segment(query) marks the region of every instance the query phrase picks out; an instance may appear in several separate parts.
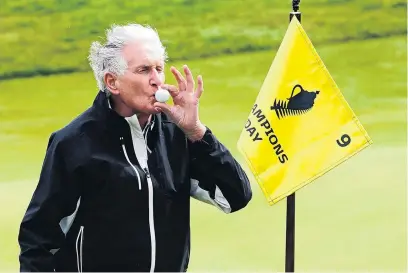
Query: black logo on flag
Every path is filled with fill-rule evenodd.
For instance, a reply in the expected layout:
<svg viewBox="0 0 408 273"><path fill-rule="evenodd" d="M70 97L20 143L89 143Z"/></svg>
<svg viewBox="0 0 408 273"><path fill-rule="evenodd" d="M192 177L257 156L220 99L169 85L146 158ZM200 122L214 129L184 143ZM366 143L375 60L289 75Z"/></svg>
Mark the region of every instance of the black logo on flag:
<svg viewBox="0 0 408 273"><path fill-rule="evenodd" d="M317 95L321 91L310 91L304 90L301 85L298 84L293 87L292 92L290 98L287 99L288 101L279 100L275 99L273 106L270 107L271 110L275 110L276 114L279 119L284 117L297 115L304 114L312 109L314 105L314 101ZM301 91L294 96L294 92L297 87Z"/></svg>

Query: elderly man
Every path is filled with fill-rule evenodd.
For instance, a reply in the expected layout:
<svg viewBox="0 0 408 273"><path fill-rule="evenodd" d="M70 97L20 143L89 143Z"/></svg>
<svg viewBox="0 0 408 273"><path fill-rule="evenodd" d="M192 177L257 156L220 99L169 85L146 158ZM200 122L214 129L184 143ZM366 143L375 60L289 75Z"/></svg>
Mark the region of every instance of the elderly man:
<svg viewBox="0 0 408 273"><path fill-rule="evenodd" d="M107 31L107 40L105 44L94 42L91 47L89 59L98 85L99 91L92 106L62 129L51 134L39 181L20 227L19 242L22 251L19 258L21 271L187 271L190 249L190 196L211 204L229 214L244 208L251 199L252 193L247 176L228 150L200 120L198 113L199 99L203 92L203 79L199 75L196 88L192 74L187 65L183 67L185 77L173 66L171 71L177 80L179 86L165 85L164 68L167 55L157 33L152 28L134 24L122 26L114 26ZM167 89L172 97L174 105L156 101L155 92L160 88Z"/></svg>

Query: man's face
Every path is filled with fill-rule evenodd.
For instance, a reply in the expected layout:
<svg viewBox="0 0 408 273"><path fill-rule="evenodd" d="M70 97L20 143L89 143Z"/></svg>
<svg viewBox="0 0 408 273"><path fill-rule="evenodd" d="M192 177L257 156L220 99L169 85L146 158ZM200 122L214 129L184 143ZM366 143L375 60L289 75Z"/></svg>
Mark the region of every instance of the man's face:
<svg viewBox="0 0 408 273"><path fill-rule="evenodd" d="M154 94L165 79L164 70L164 61L161 56L155 56L153 51L145 47L138 43L131 43L133 44L126 45L123 50L123 56L128 65L128 67L123 75L117 76L117 87L119 92L118 97L128 108L132 109L134 113L152 114L157 113L153 104L156 102Z"/></svg>

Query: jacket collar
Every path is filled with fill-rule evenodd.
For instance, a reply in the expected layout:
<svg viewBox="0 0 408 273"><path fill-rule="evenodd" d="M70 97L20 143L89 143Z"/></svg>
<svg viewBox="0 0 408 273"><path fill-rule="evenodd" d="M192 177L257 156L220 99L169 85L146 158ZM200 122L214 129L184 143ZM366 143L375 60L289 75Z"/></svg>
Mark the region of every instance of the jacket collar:
<svg viewBox="0 0 408 273"><path fill-rule="evenodd" d="M93 107L97 110L98 114L102 116L108 120L108 126L113 124L115 128L118 123L129 123L130 125L140 129L139 121L136 115L129 117L124 117L120 115L114 110L112 108L107 93L100 90L95 98L93 103ZM147 129L152 130L155 124L157 119L157 114L151 116L143 131Z"/></svg>

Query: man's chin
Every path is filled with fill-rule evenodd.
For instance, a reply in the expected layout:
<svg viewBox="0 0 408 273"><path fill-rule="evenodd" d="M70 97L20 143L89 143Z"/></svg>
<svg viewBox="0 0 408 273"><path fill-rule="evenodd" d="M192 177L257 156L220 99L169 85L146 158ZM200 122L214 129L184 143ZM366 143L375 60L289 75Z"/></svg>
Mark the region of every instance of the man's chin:
<svg viewBox="0 0 408 273"><path fill-rule="evenodd" d="M161 112L163 112L158 108L154 108L152 114L157 114Z"/></svg>
<svg viewBox="0 0 408 273"><path fill-rule="evenodd" d="M146 112L145 113L150 115L151 114L156 114L161 112L162 111L158 109L160 108L155 108L153 105L147 109L146 108Z"/></svg>
<svg viewBox="0 0 408 273"><path fill-rule="evenodd" d="M135 112L139 115L141 114L143 115L147 115L156 114L162 111L158 110L157 111L153 104L149 104L147 107L139 108L139 110Z"/></svg>

